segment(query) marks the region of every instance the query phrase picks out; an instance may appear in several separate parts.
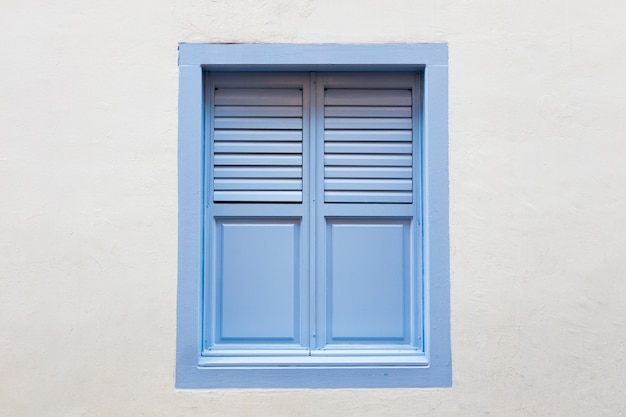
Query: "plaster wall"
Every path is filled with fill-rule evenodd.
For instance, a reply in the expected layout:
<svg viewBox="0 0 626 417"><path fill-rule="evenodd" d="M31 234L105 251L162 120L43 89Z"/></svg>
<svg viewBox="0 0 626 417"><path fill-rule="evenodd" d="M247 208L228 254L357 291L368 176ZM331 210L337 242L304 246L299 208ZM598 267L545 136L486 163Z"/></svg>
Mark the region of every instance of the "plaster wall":
<svg viewBox="0 0 626 417"><path fill-rule="evenodd" d="M626 31L622 28L626 6L619 0L490 1L414 0L230 0L100 0L86 1L3 0L0 9L0 408L0 416L349 416L617 416L626 414L626 120ZM178 391L174 389L177 208L177 42L383 43L388 42L448 42L450 57L450 185L453 388L447 389L340 390L240 390Z"/></svg>

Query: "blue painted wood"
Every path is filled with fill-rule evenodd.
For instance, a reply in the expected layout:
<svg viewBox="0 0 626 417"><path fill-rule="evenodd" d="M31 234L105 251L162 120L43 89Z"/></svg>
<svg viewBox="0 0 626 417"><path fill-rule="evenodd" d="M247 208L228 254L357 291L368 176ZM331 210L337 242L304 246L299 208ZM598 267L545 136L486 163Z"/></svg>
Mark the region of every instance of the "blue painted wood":
<svg viewBox="0 0 626 417"><path fill-rule="evenodd" d="M214 152L217 153L289 153L302 154L302 142L221 142L216 142L214 144Z"/></svg>
<svg viewBox="0 0 626 417"><path fill-rule="evenodd" d="M299 315L299 291L298 286L300 281L299 224L282 221L252 219L247 221L220 221L217 226L217 266L219 273L217 277L217 297L218 311L216 322L218 334L217 343L224 342L245 344L250 341L267 341L298 342L300 320Z"/></svg>
<svg viewBox="0 0 626 417"><path fill-rule="evenodd" d="M306 186L303 182L302 149L307 140L303 119L303 101L306 95L301 89L305 77L301 74L278 78L271 74L248 74L243 75L215 74L206 82L208 111L207 139L210 164L207 173L207 192L214 197L207 204L208 244L207 259L211 269L207 271L204 339L200 353L204 366L226 366L237 357L262 357L306 355L310 331L304 317L308 312L308 277L301 269L308 255L308 230L300 225L307 220L307 209L300 204L306 196ZM289 100L297 96L298 118L283 119L285 96ZM216 117L215 102L217 94L231 105L221 107L222 117ZM298 131L285 130L285 122L298 120ZM257 102L257 92L278 106L267 106L267 102ZM294 87L275 92L276 81ZM269 124L273 129L261 129Z"/></svg>
<svg viewBox="0 0 626 417"><path fill-rule="evenodd" d="M311 355L315 357L331 357L335 355L349 355L355 364L369 355L378 355L389 358L397 354L396 363L424 355L420 336L422 327L421 316L422 304L414 288L420 287L419 260L413 250L420 236L419 216L414 196L420 192L419 176L413 169L415 156L420 154L413 137L414 117L410 117L405 135L392 137L399 140L376 140L380 135L366 137L371 140L359 141L359 134L375 130L356 131L350 126L350 141L327 140L328 133L335 132L324 128L329 119L325 113L328 105L318 108L318 135L325 140L317 154L318 160L324 160L325 168L318 178L326 186L318 188L318 201L322 202L317 208L316 225L318 258L316 263L317 297L317 323L326 323L324 328L318 327L317 343ZM317 79L317 97L321 103L328 92L327 85L339 86L346 93L342 103L354 105L359 103L355 98L362 91L366 91L370 105L381 107L374 98L385 97L386 87L403 89L401 93L412 100L417 87L415 74L394 74L393 79L386 74L319 73ZM401 283L392 296L380 290L381 286L391 290L395 283ZM396 239L390 238L395 227L401 230ZM379 314L375 306L380 306L386 313ZM395 117L388 119L395 123L403 118ZM415 108L414 102L401 102ZM391 265L402 265L398 269Z"/></svg>
<svg viewBox="0 0 626 417"><path fill-rule="evenodd" d="M380 89L377 85L373 85L372 88L350 89L344 89L334 88L326 90L324 96L324 104L328 106L353 106L357 105L362 106L409 106L413 103L410 90L402 90Z"/></svg>
<svg viewBox="0 0 626 417"><path fill-rule="evenodd" d="M278 191L283 190L302 190L302 180L298 179L251 179L247 178L239 179L224 179L218 178L214 180L214 190L274 190Z"/></svg>
<svg viewBox="0 0 626 417"><path fill-rule="evenodd" d="M365 154L412 154L412 144L403 142L397 143L390 142L378 143L370 143L366 142L364 143L342 142L326 142L324 145L325 152L328 154L332 153Z"/></svg>
<svg viewBox="0 0 626 417"><path fill-rule="evenodd" d="M243 167L239 166L235 167L225 167L215 167L213 171L215 178L272 178L276 179L289 178L293 178L302 179L302 167Z"/></svg>
<svg viewBox="0 0 626 417"><path fill-rule="evenodd" d="M211 362L213 356L202 357L203 347L215 342L215 334L199 332L200 318L215 319L215 288L209 283L202 289L202 275L179 263L179 318L177 342L177 388L245 387L394 387L449 386L451 382L449 334L449 311L447 214L447 47L442 45L199 45L182 44L180 56L180 82L179 165L184 166L202 154L201 132L204 118L202 103L192 104L202 90L202 70L235 69L322 69L326 66L361 65L367 70L389 68L418 70L425 92L412 93L412 105L421 119L413 119L413 129L424 133L411 156L416 170L409 176L425 187L413 196L411 204L391 205L369 204L324 204L314 206L316 242L325 237L321 220L358 216L376 221L410 221L412 236L424 235L411 246L411 251L423 265L422 285L410 294L416 300L424 299L424 312L411 312L411 318L424 326L409 329L409 347L397 359L390 353L380 353L380 345L369 344L371 356L355 352L337 341L329 357L324 350L314 350L311 356L295 356L296 360L280 359L302 354L302 346L295 344L291 350L276 342L276 349L264 349L270 356L263 367L254 366L259 362L237 363L237 356L242 353L233 346L228 347L234 356L216 356L230 360L232 366ZM288 216L300 219L302 225L310 224L308 204L240 204L214 203L208 199L205 252L188 233L192 217L179 210L179 246L183 260L187 254L207 254L203 272L215 277L215 229L210 219L239 217L284 219ZM206 186L206 192L212 192L213 183L202 182L202 176L198 174L194 181L182 177L179 184L179 207L193 207L197 210L204 206L202 185ZM311 119L303 111L303 151L311 150L311 160L323 161L324 148L308 141L310 126L318 138L323 124L318 111ZM318 276L325 267L323 256L312 263L307 262L308 227L302 227L300 245L303 256L301 264L311 274ZM313 189L303 176L303 201L323 202L323 185ZM274 75L287 87L291 87L299 76L282 73ZM211 88L230 77L210 75L208 84ZM303 104L317 101L307 91L308 82L303 84ZM323 184L326 169L316 169L314 184ZM188 152L184 140L191 140L201 150L193 155ZM314 172L307 156L302 162L302 174ZM311 311L315 317L321 306L309 309L303 301L299 313ZM297 337L308 342L310 332L302 326ZM394 75L385 82L396 87L404 82ZM255 140L229 133L224 136L245 142ZM363 167L350 167L342 170L364 174ZM253 351L260 347L249 340L244 345ZM195 181L201 193L188 192ZM376 135L362 135L357 141L366 141ZM210 138L206 161L212 161ZM359 88L367 87L362 78L357 75ZM251 75L251 79L271 77L265 74ZM210 178L214 168L209 164L206 178ZM199 301L205 299L208 303L204 312ZM403 167L380 167L381 172ZM345 134L341 137L355 137L353 132ZM303 284L301 290L310 288L309 284ZM388 139L371 139L377 143ZM321 331L317 337L325 340ZM206 127L212 129L210 119Z"/></svg>
<svg viewBox="0 0 626 417"><path fill-rule="evenodd" d="M300 70L337 70L339 65L351 66L352 71L357 69L353 66L360 66L362 70L393 70L422 69L428 66L448 66L448 45L441 43L425 44L353 44L349 45L333 44L230 44L180 43L179 48L179 65L203 66L212 70L251 70L263 69Z"/></svg>
<svg viewBox="0 0 626 417"><path fill-rule="evenodd" d="M394 107L386 106L388 107L376 106L357 106L354 105L350 106L326 106L325 111L325 117L372 117L376 118L389 117L393 118L398 117L408 118L412 117L412 109L410 106L400 107Z"/></svg>
<svg viewBox="0 0 626 417"><path fill-rule="evenodd" d="M301 105L287 106L270 106L266 105L256 106L247 105L233 106L222 106L216 105L214 108L214 116L217 117L302 117L302 109Z"/></svg>
<svg viewBox="0 0 626 417"><path fill-rule="evenodd" d="M302 156L297 154L296 155L288 154L216 154L214 157L214 162L216 166L225 166L229 165L244 166L283 166L302 165Z"/></svg>
<svg viewBox="0 0 626 417"><path fill-rule="evenodd" d="M412 141L412 131L406 130L389 131L377 130L363 130L359 131L351 130L329 130L325 132L325 142L334 141L342 141L340 142L351 141L363 142L372 141L380 142L391 141L396 142L401 141L405 141L409 142Z"/></svg>
<svg viewBox="0 0 626 417"><path fill-rule="evenodd" d="M357 221L335 220L328 223L327 243L328 247L327 298L328 317L327 348L334 343L355 344L408 344L410 319L409 315L410 259L410 242L409 225L406 221L386 220Z"/></svg>
<svg viewBox="0 0 626 417"><path fill-rule="evenodd" d="M326 77L322 79L332 82L334 88L324 88L323 93L324 106L320 108L324 115L324 155L325 167L358 167L365 168L362 172L368 172L363 176L340 177L336 171L325 178L324 202L328 203L413 203L412 187L414 182L408 181L409 188L399 190L393 181L381 181L389 175L379 178L366 168L404 166L410 168L409 177L413 177L413 92L415 88L413 80L402 74L395 82L405 81L402 89L384 87L389 81L373 74L366 87L360 87L366 75L360 75L358 80L335 75L332 81ZM347 131L349 140L340 142L341 136L332 135L337 131ZM398 135L386 135L396 129L404 133L397 142ZM343 113L354 113L356 117L337 117ZM343 182L328 180L333 178L348 180ZM333 184L342 184L341 188L333 187ZM367 136L363 137L362 132L368 132ZM381 141L372 142L373 137Z"/></svg>
<svg viewBox="0 0 626 417"><path fill-rule="evenodd" d="M258 105L267 106L284 106L288 105L295 106L302 106L302 92L297 89L263 88L220 88L215 90L215 105L218 106L254 106Z"/></svg>
<svg viewBox="0 0 626 417"><path fill-rule="evenodd" d="M206 214L209 220L217 221L224 218L229 218L233 219L238 218L248 219L252 218L263 219L269 218L278 219L301 219L299 224L308 224L308 206L301 204L289 204L277 203L255 204L234 204L216 203L209 201L207 205L211 207L211 212ZM211 234L207 238L207 245L213 247L214 245L215 231L212 223L208 223L207 228ZM306 240L308 229L302 227L300 230L302 237L301 243L304 247L309 242ZM303 249L303 254L309 254ZM212 251L210 247L208 251Z"/></svg>
<svg viewBox="0 0 626 417"><path fill-rule="evenodd" d="M326 178L324 182L325 190L360 190L397 191L401 190L410 191L414 188L411 179L373 179L369 178L364 180L360 179L343 178L337 179L330 179ZM408 196L412 195L409 191Z"/></svg>
<svg viewBox="0 0 626 417"><path fill-rule="evenodd" d="M328 154L324 157L326 166L377 166L404 166L408 167L412 166L412 159L410 155L396 155L376 154L372 155L364 154Z"/></svg>
<svg viewBox="0 0 626 417"><path fill-rule="evenodd" d="M197 366L198 350L200 346L199 333L201 328L200 299L200 290L203 274L203 258L202 254L203 242L203 141L198 139L202 137L203 117L203 92L202 88L203 78L202 69L198 66L180 66L179 71L179 91L178 102L179 110L178 133L178 255L178 280L176 374L177 387L193 381L192 385L199 386L199 378L193 375L193 371Z"/></svg>
<svg viewBox="0 0 626 417"><path fill-rule="evenodd" d="M428 300L424 321L429 324L424 330L425 347L431 354L431 365L440 370L440 377L448 387L452 384L450 332L449 234L448 203L449 205L448 183L448 66L430 66L424 69L423 77L425 86L423 102L425 118L424 125L424 138L426 151L422 160L424 175L424 196L423 200L424 232L423 242L425 246L423 262L425 270L424 287L425 296Z"/></svg>
<svg viewBox="0 0 626 417"><path fill-rule="evenodd" d="M238 118L224 117L224 118L215 118L215 128L218 129L302 129L302 118Z"/></svg>
<svg viewBox="0 0 626 417"><path fill-rule="evenodd" d="M216 142L233 141L273 141L271 142L280 141L302 141L302 131L298 130L241 130L233 129L231 130L219 130L214 132L214 139Z"/></svg>
<svg viewBox="0 0 626 417"><path fill-rule="evenodd" d="M380 179L387 178L412 178L413 174L413 171L411 167L360 167L343 167L345 166L338 167L326 166L324 170L324 174L326 178L376 178Z"/></svg>
<svg viewBox="0 0 626 417"><path fill-rule="evenodd" d="M384 345L380 345L384 349L375 349L376 345L370 344L373 348L367 351L371 353L366 356L360 354L360 349L351 349L352 345L333 345L333 351L316 350L309 354L307 349L291 345L281 345L277 343L277 348L272 350L264 349L266 353L272 353L262 357L264 363L263 367L289 367L302 366L318 368L325 366L344 367L348 370L353 366L366 367L377 367L381 365L396 366L428 366L424 356L409 355L410 350L405 348L390 349ZM228 344L225 349L216 351L205 351L199 361L199 366L216 368L225 366L242 367L253 367L258 366L259 358L253 349L240 349L232 348ZM263 344L257 346L263 349Z"/></svg>
<svg viewBox="0 0 626 417"><path fill-rule="evenodd" d="M412 125L412 120L409 118L395 118L325 118L325 125L326 129L348 129L352 130L365 129L393 129L404 130L411 129Z"/></svg>
<svg viewBox="0 0 626 417"><path fill-rule="evenodd" d="M245 190L239 190L217 191L214 192L214 202L250 202L261 203L280 202L289 203L302 202L303 199L301 191L282 191L270 190L260 191L252 189Z"/></svg>
<svg viewBox="0 0 626 417"><path fill-rule="evenodd" d="M272 171L277 167L302 166L303 91L297 84L290 88L281 88L274 79L255 81L253 85L248 77L225 77L206 92L211 106L210 118L213 141L213 198L215 202L263 203L278 202L293 203L302 201L302 170L298 170L299 176L295 181L287 182L281 179L285 173ZM264 167L259 177L264 180L248 180L244 175L239 175L238 180L223 180L222 168L235 167L234 171L258 166ZM277 134L281 132L289 132L288 136Z"/></svg>
<svg viewBox="0 0 626 417"><path fill-rule="evenodd" d="M406 192L392 191L351 190L353 191L325 191L324 201L328 203L411 203L413 198L410 191Z"/></svg>

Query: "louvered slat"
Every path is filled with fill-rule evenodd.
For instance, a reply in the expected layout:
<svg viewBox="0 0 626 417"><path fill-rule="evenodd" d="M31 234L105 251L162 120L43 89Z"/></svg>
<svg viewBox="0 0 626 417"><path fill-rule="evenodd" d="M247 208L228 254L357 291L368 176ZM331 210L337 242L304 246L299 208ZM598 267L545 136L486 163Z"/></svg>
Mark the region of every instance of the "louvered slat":
<svg viewBox="0 0 626 417"><path fill-rule="evenodd" d="M412 183L411 179L353 179L340 178L342 179L325 179L325 189L329 191L336 190L359 190L370 191L374 190L381 191L410 191L412 188Z"/></svg>
<svg viewBox="0 0 626 417"><path fill-rule="evenodd" d="M228 130L216 130L214 133L214 139L216 143L227 141L257 141L261 142L268 141L286 141L301 142L302 136L301 130L237 130L232 129Z"/></svg>
<svg viewBox="0 0 626 417"><path fill-rule="evenodd" d="M401 118L411 118L411 106L400 107L384 106L328 106L325 113L326 117L374 117L378 118L382 117Z"/></svg>
<svg viewBox="0 0 626 417"><path fill-rule="evenodd" d="M412 106L412 98L411 91L407 89L328 89L325 93L325 105L332 106Z"/></svg>
<svg viewBox="0 0 626 417"><path fill-rule="evenodd" d="M369 154L412 154L412 147L410 142L392 143L394 142L380 143L355 143L351 142L347 143L335 142L336 143L331 142L329 143L325 143L325 151L327 154L336 153L341 153L358 154L362 153Z"/></svg>
<svg viewBox="0 0 626 417"><path fill-rule="evenodd" d="M217 190L292 190L301 190L302 186L302 181L298 179L252 179L248 178L240 179L229 179L224 178L220 179L216 179L214 183L214 189Z"/></svg>
<svg viewBox="0 0 626 417"><path fill-rule="evenodd" d="M271 179L288 178L302 179L302 167L237 167L216 167L214 170L214 176L216 179L223 178L267 178Z"/></svg>
<svg viewBox="0 0 626 417"><path fill-rule="evenodd" d="M302 195L301 191L256 191L252 190L238 191L228 190L230 191L214 191L214 195L215 201L226 202L273 203L300 202L302 199Z"/></svg>
<svg viewBox="0 0 626 417"><path fill-rule="evenodd" d="M411 203L413 199L413 184L412 99L410 90L390 89L376 89L326 89L324 99L324 202L329 203Z"/></svg>
<svg viewBox="0 0 626 417"><path fill-rule="evenodd" d="M412 160L411 155L388 155L370 154L366 155L360 154L327 154L325 157L325 162L326 166L396 166L411 166Z"/></svg>
<svg viewBox="0 0 626 417"><path fill-rule="evenodd" d="M295 118L271 117L258 118L242 117L225 117L223 118L215 118L214 125L214 129L302 129L302 118L300 117Z"/></svg>
<svg viewBox="0 0 626 417"><path fill-rule="evenodd" d="M327 166L325 169L325 178L412 178L412 167L331 167Z"/></svg>
<svg viewBox="0 0 626 417"><path fill-rule="evenodd" d="M325 129L389 129L406 130L411 129L412 122L410 118L394 118L390 117L386 118L377 118L365 117L361 118L325 118Z"/></svg>
<svg viewBox="0 0 626 417"><path fill-rule="evenodd" d="M406 141L410 142L412 139L412 132L409 130L396 130L392 131L376 130L327 130L325 133L325 142L340 141L365 142L371 141L386 142L388 141L393 142Z"/></svg>
<svg viewBox="0 0 626 417"><path fill-rule="evenodd" d="M344 191L340 192L330 191L325 191L325 202L330 203L411 203L412 199L412 192L399 192L387 191L383 192L363 191Z"/></svg>
<svg viewBox="0 0 626 417"><path fill-rule="evenodd" d="M290 203L302 201L302 146L303 106L302 91L296 88L217 88L215 92L214 100L213 139L213 198L216 203Z"/></svg>
<svg viewBox="0 0 626 417"><path fill-rule="evenodd" d="M217 117L292 117L298 117L302 116L302 106L215 106L214 115Z"/></svg>
<svg viewBox="0 0 626 417"><path fill-rule="evenodd" d="M215 142L215 153L287 153L300 154L302 151L302 146L301 142L268 142Z"/></svg>
<svg viewBox="0 0 626 417"><path fill-rule="evenodd" d="M215 90L215 106L233 105L238 106L254 106L258 105L265 106L302 106L302 92L298 89L262 88L219 88Z"/></svg>
<svg viewBox="0 0 626 417"><path fill-rule="evenodd" d="M263 154L216 154L214 158L214 162L216 166L289 166L293 165L302 166L302 155L281 155L271 154L267 155Z"/></svg>

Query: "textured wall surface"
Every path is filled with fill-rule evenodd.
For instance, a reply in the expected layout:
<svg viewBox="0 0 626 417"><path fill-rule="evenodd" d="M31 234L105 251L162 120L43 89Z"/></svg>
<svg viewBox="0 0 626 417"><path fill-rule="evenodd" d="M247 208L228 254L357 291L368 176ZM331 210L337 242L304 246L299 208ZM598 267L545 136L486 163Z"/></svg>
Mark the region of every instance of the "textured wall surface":
<svg viewBox="0 0 626 417"><path fill-rule="evenodd" d="M616 0L498 1L402 0L203 0L101 0L85 1L3 0L0 20L0 416L22 417L127 416L298 416L339 415L377 416L626 416L626 104L626 32L623 28L624 2ZM450 182L453 387L449 389L339 390L250 390L174 391L176 258L177 42L377 43L386 42L448 42L450 55Z"/></svg>

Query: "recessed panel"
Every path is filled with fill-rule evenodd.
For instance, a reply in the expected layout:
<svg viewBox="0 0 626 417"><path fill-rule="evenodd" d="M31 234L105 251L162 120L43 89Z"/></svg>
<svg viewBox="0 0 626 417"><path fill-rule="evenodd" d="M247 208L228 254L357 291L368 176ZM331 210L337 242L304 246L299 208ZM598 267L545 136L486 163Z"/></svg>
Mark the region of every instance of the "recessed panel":
<svg viewBox="0 0 626 417"><path fill-rule="evenodd" d="M327 227L327 285L328 299L327 304L328 338L330 343L401 343L407 339L409 320L408 313L410 262L410 225L408 220L370 219L372 220L329 220Z"/></svg>
<svg viewBox="0 0 626 417"><path fill-rule="evenodd" d="M217 228L218 269L217 274L217 305L216 320L219 331L217 337L218 341L229 343L296 342L298 338L299 314L299 287L300 275L299 220L283 219L231 220L218 221Z"/></svg>

